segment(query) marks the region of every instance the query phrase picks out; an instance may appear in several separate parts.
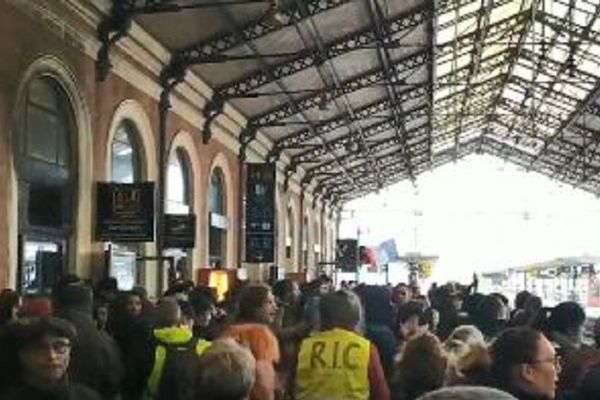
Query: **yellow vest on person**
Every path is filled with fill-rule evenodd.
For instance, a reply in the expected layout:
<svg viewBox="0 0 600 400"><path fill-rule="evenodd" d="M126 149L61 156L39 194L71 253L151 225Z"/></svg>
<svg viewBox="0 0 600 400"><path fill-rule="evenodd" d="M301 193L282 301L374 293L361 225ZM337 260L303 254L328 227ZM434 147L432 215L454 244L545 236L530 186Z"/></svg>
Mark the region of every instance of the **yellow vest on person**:
<svg viewBox="0 0 600 400"><path fill-rule="evenodd" d="M295 400L369 400L370 390L368 371L371 343L366 339L348 330L335 328L331 330L316 333L302 342L298 357L295 387Z"/></svg>
<svg viewBox="0 0 600 400"><path fill-rule="evenodd" d="M156 397L159 387L166 359L167 351L165 346L160 344L156 346L154 363L147 385L147 393L148 397L152 398ZM183 327L169 327L154 330L154 337L161 342L173 345L184 344L193 339L193 333L189 328ZM196 353L200 356L210 347L211 342L201 339L199 339L196 345Z"/></svg>

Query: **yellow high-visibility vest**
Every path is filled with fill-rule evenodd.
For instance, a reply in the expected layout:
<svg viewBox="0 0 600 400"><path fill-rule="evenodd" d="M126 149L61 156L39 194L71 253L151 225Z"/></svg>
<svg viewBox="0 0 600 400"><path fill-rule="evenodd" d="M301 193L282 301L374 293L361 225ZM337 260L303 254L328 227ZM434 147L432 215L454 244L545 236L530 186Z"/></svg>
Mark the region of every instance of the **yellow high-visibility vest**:
<svg viewBox="0 0 600 400"><path fill-rule="evenodd" d="M296 375L295 400L369 400L370 390L368 371L371 343L366 339L350 331L338 328L316 333L302 342L298 358Z"/></svg>
<svg viewBox="0 0 600 400"><path fill-rule="evenodd" d="M156 346L154 363L147 385L147 393L150 398L156 397L166 360L167 350L165 346L160 344ZM169 328L157 329L154 333L157 338L162 339L166 342L174 345L185 343L192 339L192 334L190 330L177 327L175 328ZM196 345L196 353L200 356L210 347L211 342L201 339L199 339Z"/></svg>

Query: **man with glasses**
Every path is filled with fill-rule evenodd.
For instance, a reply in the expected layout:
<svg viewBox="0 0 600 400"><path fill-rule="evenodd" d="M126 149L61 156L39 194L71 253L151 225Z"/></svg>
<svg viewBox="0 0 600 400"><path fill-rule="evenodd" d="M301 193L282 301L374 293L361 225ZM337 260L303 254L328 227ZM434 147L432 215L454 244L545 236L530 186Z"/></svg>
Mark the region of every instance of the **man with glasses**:
<svg viewBox="0 0 600 400"><path fill-rule="evenodd" d="M555 398L558 376L561 370L560 361L551 342L542 333L527 327L520 327L508 329L502 332L492 344L490 350L492 361L491 375L495 386L512 394L520 400L551 400Z"/></svg>
<svg viewBox="0 0 600 400"><path fill-rule="evenodd" d="M67 375L70 361L71 345L76 336L75 328L68 322L54 317L34 318L17 320L7 326L0 339L0 365L2 365L2 379L0 385L0 399L7 400L40 400L44 399L63 400L71 399L84 400L99 400L100 398L95 392L83 386L69 382Z"/></svg>

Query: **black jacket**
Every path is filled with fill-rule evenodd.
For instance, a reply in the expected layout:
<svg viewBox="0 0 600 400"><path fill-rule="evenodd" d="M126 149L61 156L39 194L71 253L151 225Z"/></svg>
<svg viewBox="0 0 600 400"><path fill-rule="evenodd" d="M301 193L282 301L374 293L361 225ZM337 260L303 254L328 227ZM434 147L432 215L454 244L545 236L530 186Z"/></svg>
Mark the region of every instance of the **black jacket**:
<svg viewBox="0 0 600 400"><path fill-rule="evenodd" d="M25 385L12 386L0 394L0 399L5 400L101 400L101 397L96 393L87 387L77 384L72 383L70 384L66 384L52 391L44 391Z"/></svg>
<svg viewBox="0 0 600 400"><path fill-rule="evenodd" d="M57 316L71 322L77 330L77 338L73 346L69 371L72 381L86 386L100 394L103 399L112 400L118 396L123 376L123 369L118 348L113 339L106 333L98 330L91 314L87 312L73 308L63 308L58 311Z"/></svg>

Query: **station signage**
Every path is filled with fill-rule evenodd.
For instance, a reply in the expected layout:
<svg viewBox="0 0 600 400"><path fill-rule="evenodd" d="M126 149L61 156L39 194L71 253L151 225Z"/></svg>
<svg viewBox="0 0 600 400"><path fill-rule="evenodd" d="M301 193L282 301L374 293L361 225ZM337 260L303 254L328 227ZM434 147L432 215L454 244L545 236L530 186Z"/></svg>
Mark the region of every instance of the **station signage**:
<svg viewBox="0 0 600 400"><path fill-rule="evenodd" d="M155 186L154 182L143 182L130 184L106 182L98 182L97 187L97 204L96 237L98 241L105 241L130 243L141 242L153 242L155 233L154 224L154 216Z"/></svg>
<svg viewBox="0 0 600 400"><path fill-rule="evenodd" d="M189 249L195 247L196 227L196 216L193 214L165 214L164 219L163 236L164 234L164 247L168 248Z"/></svg>
<svg viewBox="0 0 600 400"><path fill-rule="evenodd" d="M269 263L274 262L275 236L275 195L276 171L274 163L247 163L246 210L245 261L251 263Z"/></svg>

